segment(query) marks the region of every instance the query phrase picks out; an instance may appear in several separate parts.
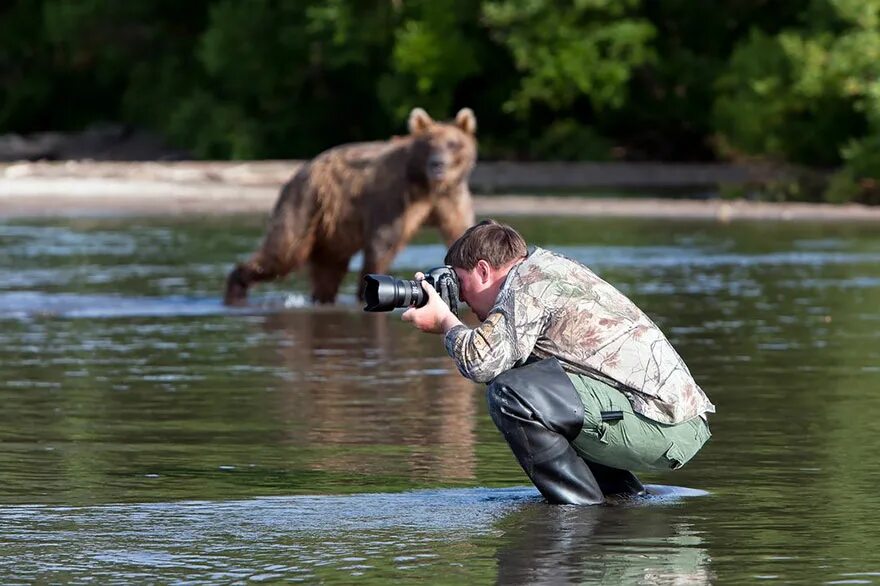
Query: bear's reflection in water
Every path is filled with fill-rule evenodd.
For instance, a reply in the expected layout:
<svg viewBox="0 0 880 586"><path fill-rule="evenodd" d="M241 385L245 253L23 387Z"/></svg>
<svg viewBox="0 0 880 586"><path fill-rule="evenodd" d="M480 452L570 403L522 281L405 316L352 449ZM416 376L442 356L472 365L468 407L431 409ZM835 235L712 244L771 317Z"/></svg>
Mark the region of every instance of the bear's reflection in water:
<svg viewBox="0 0 880 586"><path fill-rule="evenodd" d="M466 480L475 477L476 414L484 399L483 387L463 378L443 350L441 337L424 335L399 321L399 314L368 314L345 309L309 310L267 315L265 327L275 341L286 379L279 405L284 420L290 422L285 440L323 454L312 463L312 468L369 475L395 473L416 481Z"/></svg>

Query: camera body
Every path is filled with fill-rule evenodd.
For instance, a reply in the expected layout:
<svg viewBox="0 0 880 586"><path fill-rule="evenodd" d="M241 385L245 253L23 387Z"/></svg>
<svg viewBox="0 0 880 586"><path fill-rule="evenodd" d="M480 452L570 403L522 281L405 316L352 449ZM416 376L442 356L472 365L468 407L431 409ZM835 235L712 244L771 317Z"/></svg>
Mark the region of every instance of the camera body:
<svg viewBox="0 0 880 586"><path fill-rule="evenodd" d="M364 311L373 312L390 311L398 307L422 307L428 302L428 296L419 281L399 279L388 275L368 274L364 278L363 296L365 303ZM425 270L425 279L438 293L454 314L458 315L458 305L460 298L460 288L457 275L451 266L446 265Z"/></svg>

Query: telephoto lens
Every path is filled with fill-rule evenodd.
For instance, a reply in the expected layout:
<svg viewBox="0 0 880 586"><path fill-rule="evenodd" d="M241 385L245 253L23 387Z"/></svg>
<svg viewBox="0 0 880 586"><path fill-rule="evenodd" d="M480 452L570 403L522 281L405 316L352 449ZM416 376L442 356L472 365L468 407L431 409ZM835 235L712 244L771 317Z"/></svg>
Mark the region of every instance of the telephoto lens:
<svg viewBox="0 0 880 586"><path fill-rule="evenodd" d="M400 279L387 275L369 274L364 277L364 291L365 311L374 312L390 311L396 308L413 306L422 307L427 303L428 295L423 289L421 283L416 281Z"/></svg>
<svg viewBox="0 0 880 586"><path fill-rule="evenodd" d="M370 312L390 311L396 308L413 306L422 307L427 304L429 298L419 281L399 279L388 275L368 274L364 278L363 296L365 303L364 310ZM460 288L457 276L451 266L442 266L433 268L425 272L425 281L432 286L454 314L458 315L458 304L460 300Z"/></svg>

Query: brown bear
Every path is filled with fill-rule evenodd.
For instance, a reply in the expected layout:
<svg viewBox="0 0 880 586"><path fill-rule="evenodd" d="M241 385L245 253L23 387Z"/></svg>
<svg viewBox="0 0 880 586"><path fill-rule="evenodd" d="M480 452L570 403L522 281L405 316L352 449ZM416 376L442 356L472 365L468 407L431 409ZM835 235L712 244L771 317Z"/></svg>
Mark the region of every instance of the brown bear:
<svg viewBox="0 0 880 586"><path fill-rule="evenodd" d="M468 180L476 160L476 119L470 108L461 109L451 123L435 122L422 108L414 108L408 117L409 135L382 142L352 143L327 150L300 168L282 188L273 210L262 246L249 260L236 266L227 277L225 304L243 304L251 284L283 277L307 263L310 269L313 302L333 303L353 255L362 250L365 255L359 284L367 273L386 273L396 255L426 222L439 228L447 246L475 222Z"/></svg>

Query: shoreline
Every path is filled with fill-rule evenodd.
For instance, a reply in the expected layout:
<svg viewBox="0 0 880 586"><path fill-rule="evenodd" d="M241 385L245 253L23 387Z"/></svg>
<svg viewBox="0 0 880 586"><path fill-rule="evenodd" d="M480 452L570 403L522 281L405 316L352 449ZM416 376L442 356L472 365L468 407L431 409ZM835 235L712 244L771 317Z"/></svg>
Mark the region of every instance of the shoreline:
<svg viewBox="0 0 880 586"><path fill-rule="evenodd" d="M0 219L33 217L102 216L269 213L283 184L302 162L296 161L268 161L264 162L108 163L77 162L55 163L19 163L0 165ZM475 193L474 209L479 216L516 216L521 215L587 217L618 217L709 220L724 222L740 220L800 221L880 221L880 208L854 204L783 203L712 199L679 199L648 197L599 197L572 195L485 194ZM613 179L606 172L607 190L614 190ZM494 177L496 187L504 187L502 174ZM667 173L681 173L682 166L671 166ZM623 185L617 183L617 189L633 188L636 182ZM599 169L595 165L575 169ZM657 164L649 168L656 175ZM502 164L505 170L513 164ZM705 174L705 165L698 170Z"/></svg>

